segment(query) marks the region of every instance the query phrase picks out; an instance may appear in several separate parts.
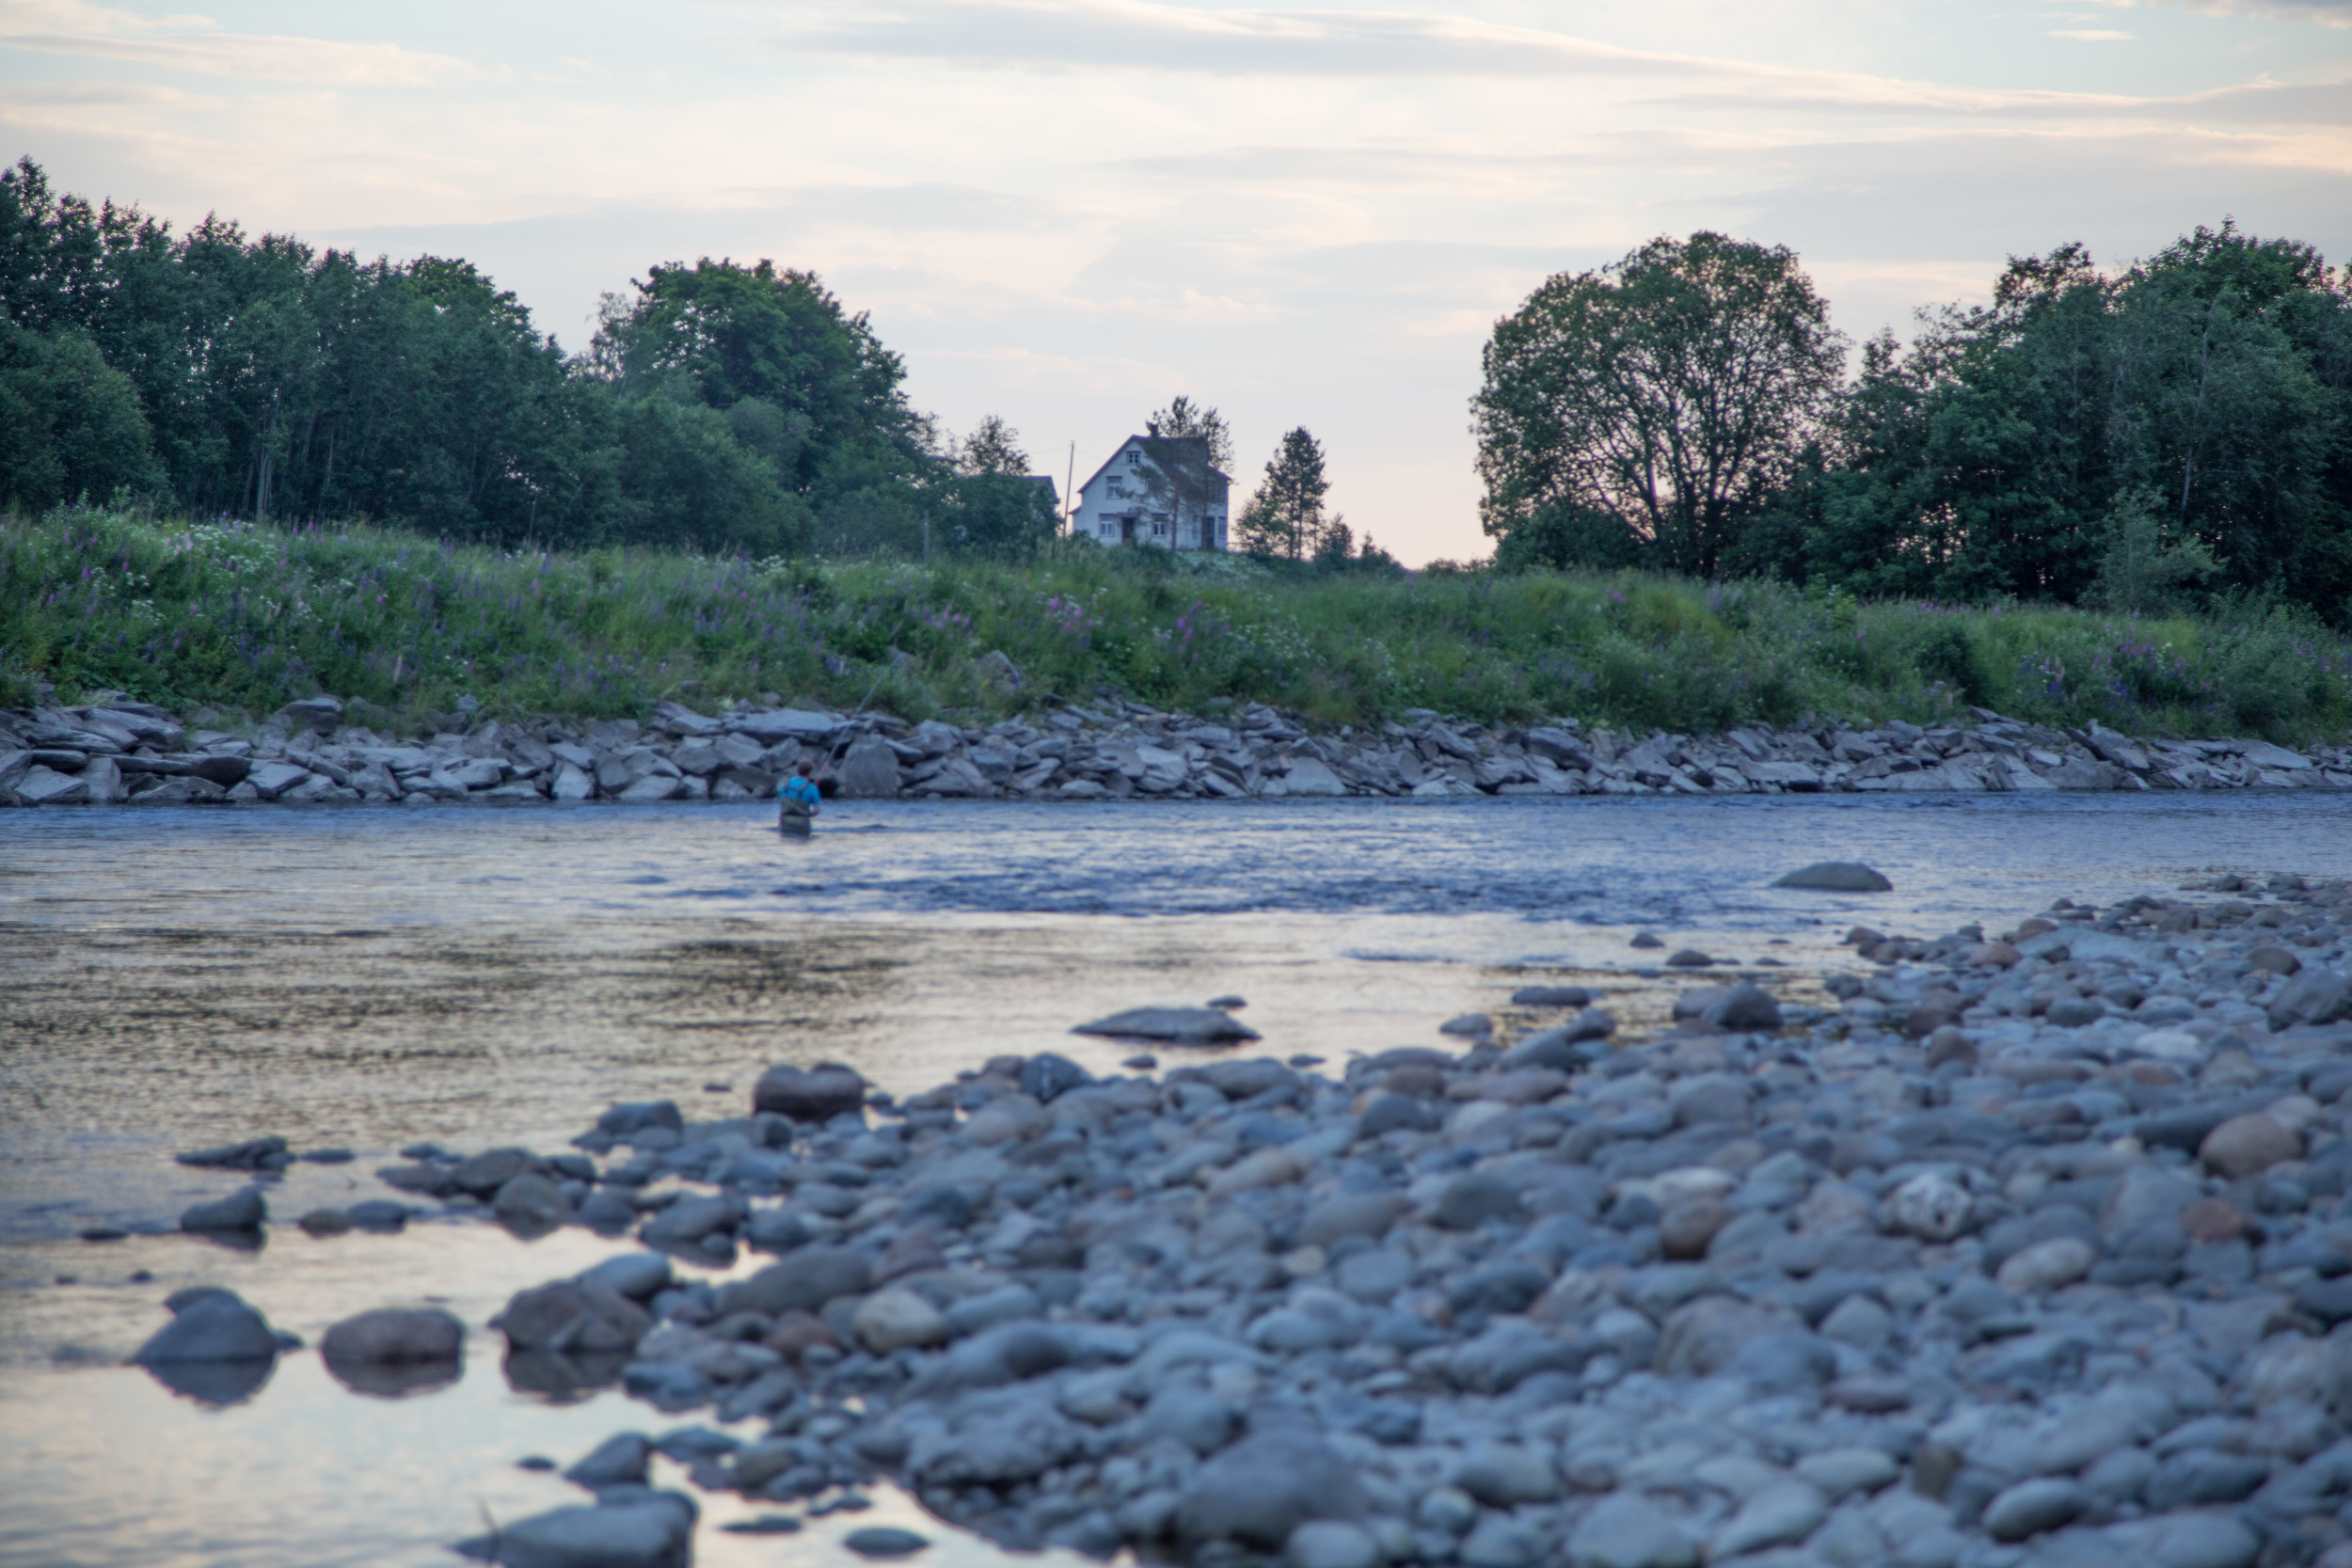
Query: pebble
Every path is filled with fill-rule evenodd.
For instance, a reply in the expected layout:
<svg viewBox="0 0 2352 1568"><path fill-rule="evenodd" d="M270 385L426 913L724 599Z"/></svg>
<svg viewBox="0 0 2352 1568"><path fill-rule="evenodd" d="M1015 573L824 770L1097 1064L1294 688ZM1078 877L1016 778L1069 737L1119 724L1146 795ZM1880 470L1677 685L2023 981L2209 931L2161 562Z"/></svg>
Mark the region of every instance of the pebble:
<svg viewBox="0 0 2352 1568"><path fill-rule="evenodd" d="M928 1538L910 1530L893 1527L864 1527L843 1537L843 1546L862 1557L877 1559L895 1559L910 1556L925 1549L930 1544Z"/></svg>

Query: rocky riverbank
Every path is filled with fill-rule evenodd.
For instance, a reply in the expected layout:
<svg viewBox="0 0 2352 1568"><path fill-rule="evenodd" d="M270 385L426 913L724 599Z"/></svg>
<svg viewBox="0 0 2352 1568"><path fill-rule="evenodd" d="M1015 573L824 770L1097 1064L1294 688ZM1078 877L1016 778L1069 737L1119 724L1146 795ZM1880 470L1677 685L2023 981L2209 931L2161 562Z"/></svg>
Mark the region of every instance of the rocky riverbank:
<svg viewBox="0 0 2352 1568"><path fill-rule="evenodd" d="M495 1323L515 1385L557 1395L616 1383L645 1406L657 1435L586 1433L569 1476L595 1500L513 1524L464 1549L508 1565L684 1563L698 1509L689 1493L648 1486L652 1453L771 1511L749 1526L786 1531L895 1479L940 1516L1009 1545L1318 1568L1967 1565L2352 1566L2352 885L2212 883L1926 941L1855 928L1853 965L1821 976L1675 956L1691 981L1664 1031L1637 1037L1611 1011L1631 974L1565 975L1441 1025L1447 1042L1322 1061L1228 1053L1166 1070L1145 1054L1101 1080L1057 1055L994 1059L930 1092L895 1101L841 1066L776 1067L736 1117L691 1121L671 1102L614 1105L566 1151L412 1149L381 1178L403 1196L532 1233L569 1224L639 1236L643 1249L516 1295ZM338 1325L323 1348L337 1377L379 1394L455 1376L459 1323L398 1307ZM202 1398L202 1370L279 1354L267 1325L231 1297L190 1291L144 1360ZM1123 1016L1084 1027L1195 1037L1237 1035L1227 1009ZM191 1228L269 1224L260 1189L189 1214ZM263 1173L298 1156L278 1139L187 1157ZM318 1234L399 1223L395 1202L300 1216ZM920 1548L903 1530L850 1542L881 1556Z"/></svg>
<svg viewBox="0 0 2352 1568"><path fill-rule="evenodd" d="M1131 703L1057 706L1041 718L979 729L782 705L739 706L710 716L665 702L647 720L574 726L469 720L433 736L384 736L351 720L341 701L326 696L294 703L259 726L215 729L124 698L89 705L0 712L0 804L103 803L755 800L800 768L840 796L1089 800L1125 798L1808 793L2280 788L2352 788L2352 748L2288 749L2257 739L2146 740L2096 726L2071 733L1983 713L1968 728L1750 726L1708 738L1588 729L1571 719L1500 731L1420 711L1378 729L1311 734L1293 717L1255 705L1218 723Z"/></svg>

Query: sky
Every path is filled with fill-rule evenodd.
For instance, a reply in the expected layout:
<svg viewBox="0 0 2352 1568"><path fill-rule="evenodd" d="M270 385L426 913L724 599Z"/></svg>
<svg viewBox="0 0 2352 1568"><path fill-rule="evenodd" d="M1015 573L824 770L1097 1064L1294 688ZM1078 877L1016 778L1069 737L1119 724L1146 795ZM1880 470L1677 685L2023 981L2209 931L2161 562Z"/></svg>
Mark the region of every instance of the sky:
<svg viewBox="0 0 2352 1568"><path fill-rule="evenodd" d="M1490 327L1550 274L1601 267L1654 236L1710 229L1796 250L1848 335L1910 330L1918 306L1984 299L2004 261L2079 239L2108 265L2153 253L2201 222L2299 238L2352 260L2352 0L2076 0L2043 6L1963 0L1486 0L1289 8L1123 0L860 0L857 4L612 3L215 4L199 11L63 0L0 0L0 153L43 164L56 188L137 203L185 227L209 213L367 253L463 255L515 291L568 349L585 345L598 299L660 262L720 256L813 269L906 360L910 398L960 433L993 412L1018 428L1039 471L1085 476L1176 392L1219 406L1234 429L1238 505L1285 430L1304 424L1326 445L1334 507L1406 562L1484 556L1468 406Z"/></svg>

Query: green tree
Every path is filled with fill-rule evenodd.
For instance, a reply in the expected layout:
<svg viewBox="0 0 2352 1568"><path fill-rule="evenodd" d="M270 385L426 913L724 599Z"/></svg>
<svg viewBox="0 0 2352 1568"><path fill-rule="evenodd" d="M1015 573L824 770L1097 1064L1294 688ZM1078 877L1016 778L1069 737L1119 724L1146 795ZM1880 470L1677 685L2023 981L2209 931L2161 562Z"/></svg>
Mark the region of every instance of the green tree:
<svg viewBox="0 0 2352 1568"><path fill-rule="evenodd" d="M106 365L93 344L75 333L35 333L0 319L0 505L37 511L82 497L103 501L123 489L146 492L162 480L136 393L128 377Z"/></svg>
<svg viewBox="0 0 2352 1568"><path fill-rule="evenodd" d="M1030 471L1030 456L1019 446L1019 432L1009 425L999 415L984 415L961 445L957 467L966 475L1006 475L1025 476Z"/></svg>
<svg viewBox="0 0 2352 1568"><path fill-rule="evenodd" d="M1786 576L1820 578L1863 593L2130 603L2180 602L2204 585L2299 600L2339 619L2352 600L2352 304L2342 281L2308 245L2245 236L2229 225L2199 230L2150 261L2109 275L2077 244L2010 261L1985 307L1923 312L1921 332L1907 350L1883 335L1865 347L1863 373L1833 422L1833 456L1809 498L1801 566L1774 563Z"/></svg>
<svg viewBox="0 0 2352 1568"><path fill-rule="evenodd" d="M1168 404L1147 417L1146 427L1151 436L1171 440L1196 438L1205 443L1204 455L1209 467L1229 473L1234 461L1231 435L1226 420L1214 405L1194 404L1186 395L1178 394Z"/></svg>
<svg viewBox="0 0 2352 1568"><path fill-rule="evenodd" d="M1555 275L1497 325L1484 354L1484 383L1473 402L1485 530L1499 538L1562 505L1614 518L1670 569L1711 575L1733 545L1742 523L1769 501L1828 411L1842 376L1844 341L1827 323L1827 308L1791 252L1701 231L1684 242L1661 237L1598 272Z"/></svg>
<svg viewBox="0 0 2352 1568"><path fill-rule="evenodd" d="M1265 467L1263 482L1238 521L1235 532L1242 548L1253 554L1298 560L1320 550L1330 529L1323 508L1329 488L1324 449L1303 425L1285 433Z"/></svg>

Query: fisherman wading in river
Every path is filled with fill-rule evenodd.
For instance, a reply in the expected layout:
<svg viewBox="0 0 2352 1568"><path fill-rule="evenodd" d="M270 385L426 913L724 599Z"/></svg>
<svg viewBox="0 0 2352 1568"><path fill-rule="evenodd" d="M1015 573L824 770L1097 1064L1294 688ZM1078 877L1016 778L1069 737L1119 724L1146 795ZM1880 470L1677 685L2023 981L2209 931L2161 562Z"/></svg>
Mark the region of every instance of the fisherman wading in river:
<svg viewBox="0 0 2352 1568"><path fill-rule="evenodd" d="M779 832L788 836L810 836L812 822L820 808L820 792L817 784L796 768L789 779L779 787Z"/></svg>

